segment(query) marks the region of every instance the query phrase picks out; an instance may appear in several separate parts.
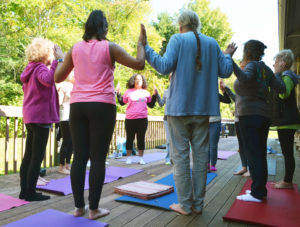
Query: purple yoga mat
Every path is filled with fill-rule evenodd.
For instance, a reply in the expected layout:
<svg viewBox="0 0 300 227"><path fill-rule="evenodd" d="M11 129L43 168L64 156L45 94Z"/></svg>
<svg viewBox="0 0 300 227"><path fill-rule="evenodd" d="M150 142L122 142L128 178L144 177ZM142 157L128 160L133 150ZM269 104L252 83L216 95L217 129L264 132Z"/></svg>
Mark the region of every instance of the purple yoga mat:
<svg viewBox="0 0 300 227"><path fill-rule="evenodd" d="M105 227L109 225L106 223L101 222L93 220L91 220L81 217L75 217L72 215L64 213L63 212L51 209L49 209L44 211L14 222L8 224L3 226L8 227L36 227L40 226L45 227L66 227L70 226L79 227L87 227L85 226L94 227Z"/></svg>
<svg viewBox="0 0 300 227"><path fill-rule="evenodd" d="M59 194L64 195L72 194L72 192L70 176L68 176L60 179L50 180L48 184L44 186L36 186L36 188L42 190ZM138 173L143 171L144 170L126 168L111 166L110 166L106 168L106 172L105 179L104 183L109 183L118 180L118 179L127 177ZM89 171L86 171L85 182L84 190L85 190L89 189Z"/></svg>
<svg viewBox="0 0 300 227"><path fill-rule="evenodd" d="M3 194L0 193L0 212L3 211L16 207L18 207L29 203L29 202L16 198Z"/></svg>
<svg viewBox="0 0 300 227"><path fill-rule="evenodd" d="M226 160L231 156L237 154L237 152L233 151L218 151L218 159L225 160Z"/></svg>
<svg viewBox="0 0 300 227"><path fill-rule="evenodd" d="M162 160L165 158L166 154L167 153L159 152L154 152L156 153L145 154L143 157L143 161L144 159L145 163L149 163L157 161ZM139 163L140 157L138 156L131 156L132 163ZM128 157L120 159L114 159L117 161L126 162L127 158Z"/></svg>

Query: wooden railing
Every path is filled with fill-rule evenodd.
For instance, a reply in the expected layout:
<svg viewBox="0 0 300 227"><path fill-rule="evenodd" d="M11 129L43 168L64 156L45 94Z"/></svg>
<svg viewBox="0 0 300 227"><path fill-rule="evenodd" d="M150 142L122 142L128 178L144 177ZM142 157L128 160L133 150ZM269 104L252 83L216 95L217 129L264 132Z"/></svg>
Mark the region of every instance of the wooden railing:
<svg viewBox="0 0 300 227"><path fill-rule="evenodd" d="M18 172L24 154L25 148L26 130L23 122L22 107L4 106L0 106L0 130L4 131L4 137L0 138L0 175L3 174L14 173ZM151 149L166 142L163 120L163 117L159 116L148 116L148 127L146 135L146 149ZM50 131L46 152L42 166L44 168L58 165L58 152L55 131L55 124ZM126 137L125 128L125 114L117 114L117 120L112 140L110 146L110 152L116 150L117 146L116 142L118 137Z"/></svg>

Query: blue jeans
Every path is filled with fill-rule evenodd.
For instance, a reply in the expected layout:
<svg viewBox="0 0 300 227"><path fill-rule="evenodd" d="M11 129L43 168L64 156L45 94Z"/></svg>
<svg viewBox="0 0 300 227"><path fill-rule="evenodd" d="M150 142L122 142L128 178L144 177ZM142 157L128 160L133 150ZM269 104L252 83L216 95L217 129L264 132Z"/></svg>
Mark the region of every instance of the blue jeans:
<svg viewBox="0 0 300 227"><path fill-rule="evenodd" d="M168 124L167 120L164 120L164 124L166 135L166 144L167 154L165 158L165 162L170 162L170 147L169 145L170 141L170 137L169 133Z"/></svg>
<svg viewBox="0 0 300 227"><path fill-rule="evenodd" d="M209 123L209 149L210 151L208 155L209 158L208 159L211 165L214 166L216 165L217 161L218 148L218 144L220 136L221 125L221 121L216 121L218 122L213 122Z"/></svg>
<svg viewBox="0 0 300 227"><path fill-rule="evenodd" d="M178 202L184 211L190 213L192 207L197 211L202 211L204 198L205 194L207 174L207 167L209 147L208 133L209 121L209 116L186 116L178 117L168 116L168 123L170 135L170 147L173 164L173 169L174 179L177 191ZM193 162L192 177L190 171L191 168L190 163L190 143L192 148L192 158Z"/></svg>

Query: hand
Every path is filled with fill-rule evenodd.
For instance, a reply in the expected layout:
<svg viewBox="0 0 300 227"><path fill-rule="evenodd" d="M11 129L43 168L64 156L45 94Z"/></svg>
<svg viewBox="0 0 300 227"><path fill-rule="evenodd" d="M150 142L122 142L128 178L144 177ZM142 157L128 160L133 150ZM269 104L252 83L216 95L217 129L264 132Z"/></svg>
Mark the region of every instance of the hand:
<svg viewBox="0 0 300 227"><path fill-rule="evenodd" d="M157 93L157 89L155 85L154 87L153 91L153 95L157 95L158 91Z"/></svg>
<svg viewBox="0 0 300 227"><path fill-rule="evenodd" d="M140 36L139 35L138 43L141 43L144 47L147 43L147 36L145 27L142 23L141 25Z"/></svg>
<svg viewBox="0 0 300 227"><path fill-rule="evenodd" d="M238 47L237 47L235 43L230 43L227 47L227 48L224 52L224 54L230 54L231 56L232 57Z"/></svg>
<svg viewBox="0 0 300 227"><path fill-rule="evenodd" d="M225 88L226 86L223 80L221 78L220 83L220 88L223 93L225 92Z"/></svg>
<svg viewBox="0 0 300 227"><path fill-rule="evenodd" d="M120 83L118 83L115 89L116 93L119 94L120 94Z"/></svg>
<svg viewBox="0 0 300 227"><path fill-rule="evenodd" d="M240 63L240 68L243 70L247 64L248 62L246 60L242 60Z"/></svg>
<svg viewBox="0 0 300 227"><path fill-rule="evenodd" d="M62 51L60 47L59 46L55 44L54 47L54 55L56 60L61 59L63 59L65 55Z"/></svg>

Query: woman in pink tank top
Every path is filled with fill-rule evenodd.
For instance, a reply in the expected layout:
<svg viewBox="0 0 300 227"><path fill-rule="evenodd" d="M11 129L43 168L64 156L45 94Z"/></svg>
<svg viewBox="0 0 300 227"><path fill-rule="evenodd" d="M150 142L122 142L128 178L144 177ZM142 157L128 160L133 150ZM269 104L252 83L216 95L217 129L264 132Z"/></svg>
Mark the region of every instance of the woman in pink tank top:
<svg viewBox="0 0 300 227"><path fill-rule="evenodd" d="M74 155L71 171L71 181L73 194L75 202L75 208L74 217L83 216L85 212L84 187L86 166L89 158L91 162L89 178L89 219L96 219L109 214L109 210L102 208L98 208L105 176L105 163L116 120L116 111L114 90L114 86L113 82L114 78L113 74L116 62L133 69L140 70L144 69L145 61L145 55L144 48L146 41L144 28L141 24L141 31L137 46L137 54L136 58L132 57L122 48L117 44L107 41L106 37L108 30L108 26L106 18L104 14L101 10L94 10L89 16L85 25L85 32L83 36L83 41L77 43L69 50L64 59L60 59L54 77L57 83L64 81L70 72L74 69L75 84L71 93L70 106L70 122L71 134L73 143Z"/></svg>

